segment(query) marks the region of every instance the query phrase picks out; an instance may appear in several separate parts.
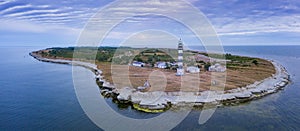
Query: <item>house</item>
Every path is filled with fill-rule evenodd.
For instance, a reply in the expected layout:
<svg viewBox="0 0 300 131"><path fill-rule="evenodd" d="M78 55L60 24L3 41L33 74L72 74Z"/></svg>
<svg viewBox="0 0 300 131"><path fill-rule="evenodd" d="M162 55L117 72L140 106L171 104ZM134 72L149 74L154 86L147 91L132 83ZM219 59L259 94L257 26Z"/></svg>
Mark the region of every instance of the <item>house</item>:
<svg viewBox="0 0 300 131"><path fill-rule="evenodd" d="M157 68L159 68L163 69L167 68L167 66L166 62L158 62L157 64Z"/></svg>
<svg viewBox="0 0 300 131"><path fill-rule="evenodd" d="M200 71L201 70L197 67L193 66L189 66L188 68L187 66L187 70L186 68L187 72L192 73L199 73Z"/></svg>
<svg viewBox="0 0 300 131"><path fill-rule="evenodd" d="M213 65L209 67L209 71L214 72L225 72L226 71L226 67L219 64L214 64L216 65Z"/></svg>
<svg viewBox="0 0 300 131"><path fill-rule="evenodd" d="M140 67L144 67L145 65L145 63L141 62L134 61L132 64L133 66Z"/></svg>

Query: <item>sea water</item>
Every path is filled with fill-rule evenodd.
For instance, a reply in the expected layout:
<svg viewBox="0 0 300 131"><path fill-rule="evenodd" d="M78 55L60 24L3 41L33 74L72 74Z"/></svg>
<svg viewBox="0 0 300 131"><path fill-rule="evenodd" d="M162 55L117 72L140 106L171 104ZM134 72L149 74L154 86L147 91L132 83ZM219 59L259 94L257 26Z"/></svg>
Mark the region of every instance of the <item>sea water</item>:
<svg viewBox="0 0 300 131"><path fill-rule="evenodd" d="M77 100L73 85L72 74L72 66L41 62L36 60L28 55L29 52L41 49L45 47L0 47L0 130L43 130L47 129L60 130L66 129L71 130L100 130L85 114ZM300 70L298 69L300 66L300 46L229 46L224 47L225 51L234 54L258 57L275 60L286 67L291 76L292 82L283 90L258 100L236 106L222 107L217 109L211 118L205 123L199 126L198 121L201 110L194 110L177 126L172 130L197 130L201 129L218 130L300 130ZM145 119L157 116L157 114L153 114L145 113L134 110L129 107L121 107L115 104L108 98L107 103L117 112L127 117L131 117L137 119ZM192 47L195 49L200 49L200 47ZM90 72L92 78L93 73Z"/></svg>

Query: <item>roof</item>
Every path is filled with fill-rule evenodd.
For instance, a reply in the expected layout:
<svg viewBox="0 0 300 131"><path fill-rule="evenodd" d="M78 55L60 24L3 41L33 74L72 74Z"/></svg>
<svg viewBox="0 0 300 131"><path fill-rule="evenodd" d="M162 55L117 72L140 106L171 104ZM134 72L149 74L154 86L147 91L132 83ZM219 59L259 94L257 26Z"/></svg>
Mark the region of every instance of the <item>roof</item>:
<svg viewBox="0 0 300 131"><path fill-rule="evenodd" d="M139 62L135 61L135 62L132 63L134 64L145 64L143 62Z"/></svg>
<svg viewBox="0 0 300 131"><path fill-rule="evenodd" d="M166 62L158 62L157 65L166 65Z"/></svg>

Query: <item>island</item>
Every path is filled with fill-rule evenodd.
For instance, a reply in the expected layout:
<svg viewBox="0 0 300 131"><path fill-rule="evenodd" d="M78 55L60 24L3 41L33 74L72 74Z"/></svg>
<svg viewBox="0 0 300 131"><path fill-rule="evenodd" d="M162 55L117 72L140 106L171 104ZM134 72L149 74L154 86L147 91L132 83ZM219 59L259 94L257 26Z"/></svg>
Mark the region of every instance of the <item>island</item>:
<svg viewBox="0 0 300 131"><path fill-rule="evenodd" d="M192 50L184 50L165 48L143 48L121 47L68 47L66 48L49 48L31 52L30 55L38 60L45 62L50 62L62 64L69 64L86 67L95 73L95 80L99 87L101 94L105 97L111 97L116 104L132 106L136 110L153 113L163 112L171 108L179 108L187 105L191 105L195 107L203 107L206 103L213 106L228 105L235 105L260 98L269 94L274 93L286 86L290 81L289 75L284 67L274 61L250 57L233 55L228 53L224 54L210 53ZM221 78L226 77L224 82L212 79L212 74Z"/></svg>

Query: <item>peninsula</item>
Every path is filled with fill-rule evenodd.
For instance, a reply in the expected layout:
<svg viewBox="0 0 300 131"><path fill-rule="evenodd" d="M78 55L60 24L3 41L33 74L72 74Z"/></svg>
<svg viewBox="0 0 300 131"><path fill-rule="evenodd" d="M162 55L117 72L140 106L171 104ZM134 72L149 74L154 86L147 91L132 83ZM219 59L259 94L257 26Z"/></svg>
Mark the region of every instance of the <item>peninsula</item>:
<svg viewBox="0 0 300 131"><path fill-rule="evenodd" d="M70 64L87 67L95 73L95 79L99 87L101 94L106 97L112 97L115 103L120 104L126 104L130 105L135 109L146 112L162 112L174 107L183 106L187 104L200 107L205 104L220 105L234 105L262 97L276 92L286 86L289 82L289 76L285 68L273 61L256 58L228 54L222 55L189 50L182 50L182 59L183 65L179 64L180 59L178 50L162 48L161 49L151 48L109 47L70 47L66 48L50 48L32 52L29 54L40 61L64 64ZM224 83L212 80L212 72L218 77L227 77ZM217 64L222 56L227 65ZM176 75L180 67L185 73L181 76ZM212 86L224 85L222 89L213 89ZM187 83L193 82L191 84L183 84L185 76L189 78ZM198 84L192 84L196 81Z"/></svg>

